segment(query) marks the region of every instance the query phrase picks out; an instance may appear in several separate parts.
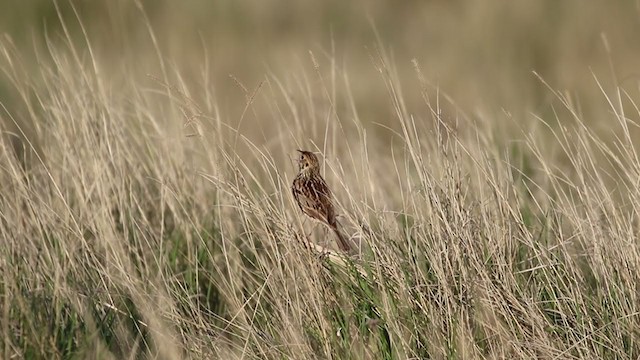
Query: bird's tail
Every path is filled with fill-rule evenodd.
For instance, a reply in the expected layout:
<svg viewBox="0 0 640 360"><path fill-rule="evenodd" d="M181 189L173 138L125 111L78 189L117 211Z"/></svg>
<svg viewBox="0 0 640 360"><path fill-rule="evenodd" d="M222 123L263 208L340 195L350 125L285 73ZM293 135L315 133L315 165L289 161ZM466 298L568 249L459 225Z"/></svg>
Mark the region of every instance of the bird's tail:
<svg viewBox="0 0 640 360"><path fill-rule="evenodd" d="M338 247L343 251L349 254L353 253L353 247L351 244L350 240L345 237L343 233L339 230L337 226L332 227L337 237L337 239Z"/></svg>

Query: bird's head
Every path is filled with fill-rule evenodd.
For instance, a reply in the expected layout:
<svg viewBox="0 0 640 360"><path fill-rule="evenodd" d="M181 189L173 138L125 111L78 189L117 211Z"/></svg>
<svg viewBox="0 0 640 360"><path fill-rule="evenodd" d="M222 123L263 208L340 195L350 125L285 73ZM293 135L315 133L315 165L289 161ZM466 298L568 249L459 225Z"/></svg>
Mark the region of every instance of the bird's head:
<svg viewBox="0 0 640 360"><path fill-rule="evenodd" d="M298 160L299 168L300 172L307 171L307 172L318 171L319 169L319 162L317 156L313 152L302 150L297 150L300 154Z"/></svg>

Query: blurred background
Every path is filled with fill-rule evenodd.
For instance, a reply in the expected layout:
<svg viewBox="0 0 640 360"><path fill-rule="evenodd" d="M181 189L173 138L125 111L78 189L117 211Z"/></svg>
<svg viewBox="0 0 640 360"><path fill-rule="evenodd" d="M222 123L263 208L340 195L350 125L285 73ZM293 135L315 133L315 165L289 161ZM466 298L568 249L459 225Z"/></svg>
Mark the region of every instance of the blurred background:
<svg viewBox="0 0 640 360"><path fill-rule="evenodd" d="M122 0L96 1L3 0L0 4L0 31L4 42L12 42L22 55L26 68L37 69L44 56L33 53L48 38L50 44L66 45L65 30L81 56L88 62L86 46L88 40L101 69L115 85L139 76L140 84L157 87L149 77L168 79L178 73L187 84L209 88L216 99L200 99L198 91L188 94L198 103L216 102L232 127L238 124L248 97L262 81L272 76L291 84L304 75L314 84L320 81L315 74L311 51L322 75L342 83L348 75L349 89L362 120L384 124L394 122L387 92L377 70L377 57L383 51L390 55L404 90L403 97L409 110L419 118L427 118L419 82L412 60L417 62L433 94L436 90L453 98L456 109L469 114L484 114L488 118L508 118L508 126L518 127L532 114L552 113L555 97L547 87L560 91L575 101L586 122L598 121L607 109L594 105L593 96L603 98L593 77L601 81L605 92L613 91L615 85L622 86L633 98L638 96L638 61L640 53L640 5L639 1L517 0L510 1L418 0L393 1L231 0L138 1ZM0 100L12 109L12 90L5 77L0 76ZM246 115L245 124L270 120L258 110ZM335 87L338 100L347 88Z"/></svg>

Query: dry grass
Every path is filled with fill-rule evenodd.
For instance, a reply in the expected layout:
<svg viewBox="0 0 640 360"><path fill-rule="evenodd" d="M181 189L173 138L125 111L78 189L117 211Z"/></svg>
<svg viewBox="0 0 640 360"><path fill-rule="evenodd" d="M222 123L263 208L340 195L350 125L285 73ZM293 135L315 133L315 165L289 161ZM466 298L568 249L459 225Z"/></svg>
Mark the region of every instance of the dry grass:
<svg viewBox="0 0 640 360"><path fill-rule="evenodd" d="M274 65L253 83L234 73L221 92L206 66L218 53L188 61L167 49L166 32L142 15L137 26L147 30L148 47L135 54L125 51L117 64L102 40L110 35L120 39L115 48L134 48L138 43L113 29L115 35L94 34L86 21L67 20L60 35L51 35L32 47L33 56L6 37L0 44L3 135L0 144L0 349L4 358L637 358L640 354L638 219L640 164L635 147L637 141L638 95L616 72L598 71L572 92L556 91L555 81L580 79L579 70L558 76L571 66L572 50L531 78L537 86L516 87L518 76L493 95L433 85L430 61L412 60L410 48L386 50L385 31L364 50L358 67L340 61L341 49L305 51L293 38L283 41L299 59L279 63L280 52L270 53ZM309 242L332 244L332 234L311 226L298 212L288 189L296 171L290 158L298 147L323 152L325 175L340 203L341 221L361 248L361 257L321 256ZM467 82L488 90L504 82L498 66ZM507 74L517 74L516 57L508 57ZM477 94L489 103L485 108L469 100ZM406 31L413 32L418 22L408 22ZM609 50L608 58L613 64L619 59ZM252 8L248 14L255 15L266 9ZM521 4L520 15L533 10ZM580 16L597 11L589 7Z"/></svg>

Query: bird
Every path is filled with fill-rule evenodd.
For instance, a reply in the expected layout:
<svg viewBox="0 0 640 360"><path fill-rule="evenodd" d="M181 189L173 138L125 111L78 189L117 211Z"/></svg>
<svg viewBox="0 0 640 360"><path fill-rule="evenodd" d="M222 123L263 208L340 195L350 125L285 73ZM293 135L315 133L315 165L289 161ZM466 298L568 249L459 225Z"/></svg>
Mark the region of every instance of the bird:
<svg viewBox="0 0 640 360"><path fill-rule="evenodd" d="M343 251L348 253L352 253L352 247L349 242L339 230L331 191L320 173L320 168L318 157L313 152L302 150L297 150L300 154L298 159L299 171L292 184L292 193L301 211L306 215L313 219L317 220L326 225L336 234L338 247Z"/></svg>

